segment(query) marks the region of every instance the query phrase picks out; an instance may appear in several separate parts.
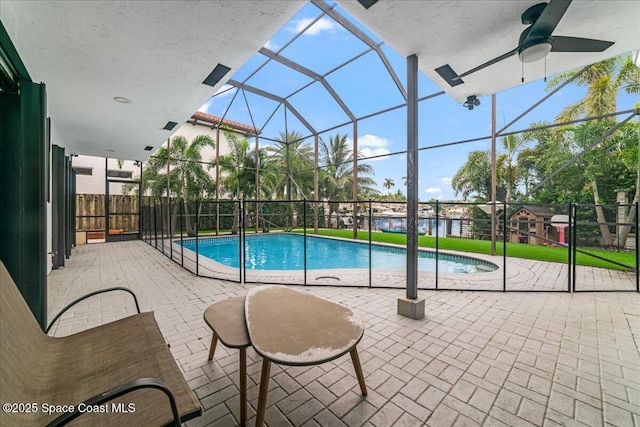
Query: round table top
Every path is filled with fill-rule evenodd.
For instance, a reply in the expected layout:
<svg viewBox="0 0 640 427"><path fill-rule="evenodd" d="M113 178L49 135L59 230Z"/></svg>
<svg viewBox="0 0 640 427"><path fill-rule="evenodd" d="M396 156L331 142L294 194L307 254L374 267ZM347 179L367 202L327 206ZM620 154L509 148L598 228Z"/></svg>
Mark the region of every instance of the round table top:
<svg viewBox="0 0 640 427"><path fill-rule="evenodd" d="M312 295L283 286L260 286L249 290L245 302L245 311L247 327L252 345L258 354L275 363L287 365L310 365L323 363L334 359L348 352L357 345L363 335L364 327L361 319L347 307Z"/></svg>
<svg viewBox="0 0 640 427"><path fill-rule="evenodd" d="M245 304L245 296L231 298L214 303L206 309L203 316L205 321L222 343L229 348L241 348L250 346L250 342L246 326L244 306Z"/></svg>

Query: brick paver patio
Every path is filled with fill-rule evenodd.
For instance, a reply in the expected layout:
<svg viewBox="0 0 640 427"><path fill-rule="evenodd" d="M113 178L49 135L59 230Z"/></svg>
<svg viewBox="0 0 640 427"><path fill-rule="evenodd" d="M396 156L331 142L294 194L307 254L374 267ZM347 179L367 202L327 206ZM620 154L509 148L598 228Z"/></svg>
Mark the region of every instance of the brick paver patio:
<svg viewBox="0 0 640 427"><path fill-rule="evenodd" d="M360 315L365 323L365 335L358 347L369 395L362 398L349 356L315 367L273 367L266 417L268 426L471 426L475 425L542 426L568 425L640 427L640 293L511 293L456 291L422 291L419 296L426 299L426 319L415 321L396 315L396 299L405 295L403 289L372 289L325 287L303 288L312 294L347 305ZM64 268L50 273L48 295L50 319L64 305L89 291L114 286L127 286L137 293L143 311L153 311L175 357L205 410L202 416L187 425L233 426L239 420L237 351L219 346L213 361L207 361L211 333L201 315L212 302L246 293L250 286L197 277L141 241L78 246ZM58 322L54 335L65 335L133 313L135 309L127 294L109 294L80 305ZM248 355L250 417L255 416L261 360L250 348ZM537 278L553 269L544 263L527 263L527 268ZM612 279L594 272L589 279L595 283Z"/></svg>

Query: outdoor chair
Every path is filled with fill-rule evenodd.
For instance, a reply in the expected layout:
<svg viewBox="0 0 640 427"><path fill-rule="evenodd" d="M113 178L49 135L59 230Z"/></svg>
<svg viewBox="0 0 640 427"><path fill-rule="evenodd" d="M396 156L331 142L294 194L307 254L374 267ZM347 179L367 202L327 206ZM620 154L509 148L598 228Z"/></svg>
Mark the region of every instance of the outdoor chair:
<svg viewBox="0 0 640 427"><path fill-rule="evenodd" d="M4 409L0 412L0 425L5 426L53 426L66 424L100 426L149 426L178 425L182 422L200 415L202 410L200 404L188 386L159 329L152 312L139 313L122 319L65 337L50 337L43 332L2 262L0 263L0 400ZM89 295L105 292L100 290ZM113 288L105 291L122 290Z"/></svg>

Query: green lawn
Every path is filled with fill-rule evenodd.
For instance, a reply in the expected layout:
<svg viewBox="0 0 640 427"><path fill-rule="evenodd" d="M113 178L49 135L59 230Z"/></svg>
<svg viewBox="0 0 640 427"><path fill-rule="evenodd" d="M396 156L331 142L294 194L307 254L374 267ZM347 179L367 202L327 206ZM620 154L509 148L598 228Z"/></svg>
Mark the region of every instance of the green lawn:
<svg viewBox="0 0 640 427"><path fill-rule="evenodd" d="M586 250L581 250L605 259L600 259L581 253L577 253L577 263L581 265L623 270L632 270L636 264L635 253L624 253L590 249ZM563 263L567 263L568 255L568 248L512 243L506 243L507 256L520 258ZM439 238L438 245L440 249L483 254L490 254L491 248L491 242L487 241L458 238ZM406 241L406 235L392 233L372 232L371 241L405 245ZM319 229L318 234L328 236L347 238L353 238L353 230ZM431 236L419 236L418 245L425 248L435 248L436 238ZM368 241L369 233L365 231L358 231L358 240ZM503 246L501 240L497 245L497 254L502 256ZM300 228L293 232L303 232Z"/></svg>

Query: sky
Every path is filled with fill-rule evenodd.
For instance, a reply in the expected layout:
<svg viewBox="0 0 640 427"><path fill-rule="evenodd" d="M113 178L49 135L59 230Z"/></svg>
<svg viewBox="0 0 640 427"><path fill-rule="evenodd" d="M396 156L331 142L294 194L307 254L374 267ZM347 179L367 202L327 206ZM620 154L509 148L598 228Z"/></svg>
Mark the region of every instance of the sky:
<svg viewBox="0 0 640 427"><path fill-rule="evenodd" d="M343 67L337 67L368 50L368 46L326 15L312 23L322 13L310 2L263 46L324 76L353 114L359 118L403 104L404 98L375 52L371 50ZM349 117L321 84L302 74L257 53L230 78L284 97L318 132L349 122ZM491 132L491 96L480 98L481 104L471 112L445 94L419 103L419 149L456 141L489 136ZM225 85L199 110L218 116L257 127L262 130L260 143L263 147L285 130L312 136L308 129L289 111L274 101ZM466 161L470 150L490 150L490 140L481 141L447 147L420 150L419 159L419 200L460 200L463 196L455 194L451 186L451 179ZM379 156L406 150L406 107L358 121L358 148L363 157ZM509 122L544 96L547 83L540 79L496 94L498 128ZM508 129L514 131L528 128L532 122L552 121L564 107L582 98L586 91L574 85L568 85ZM365 161L375 170L374 178L381 193L387 194L383 184L388 177L396 184L390 191L407 193L402 179L406 176L406 154L396 154ZM402 83L406 88L406 60L384 43L382 49ZM418 82L418 97L440 92L440 88L420 72ZM326 141L337 133L344 134L353 142L353 126L349 124L319 134ZM377 42L383 41L337 5L337 10ZM617 110L631 109L638 100L627 95L620 95ZM306 28L305 32L291 43L293 37ZM313 136L304 143L313 144Z"/></svg>

